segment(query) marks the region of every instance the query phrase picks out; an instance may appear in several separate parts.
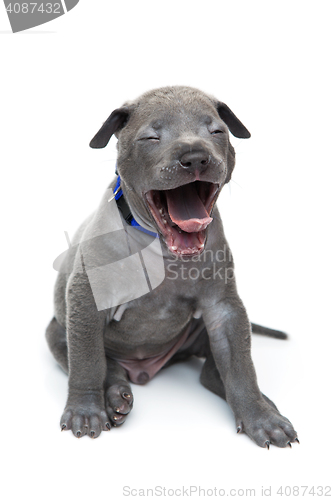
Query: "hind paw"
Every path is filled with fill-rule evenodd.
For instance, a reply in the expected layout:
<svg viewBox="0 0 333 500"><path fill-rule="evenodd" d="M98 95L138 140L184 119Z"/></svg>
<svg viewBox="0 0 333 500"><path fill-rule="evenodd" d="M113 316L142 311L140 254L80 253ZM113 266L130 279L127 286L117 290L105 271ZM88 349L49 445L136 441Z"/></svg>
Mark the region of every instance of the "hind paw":
<svg viewBox="0 0 333 500"><path fill-rule="evenodd" d="M133 395L131 389L128 385L124 384L114 384L108 388L105 395L106 403L106 410L109 418L113 426L119 426L124 423L133 406Z"/></svg>

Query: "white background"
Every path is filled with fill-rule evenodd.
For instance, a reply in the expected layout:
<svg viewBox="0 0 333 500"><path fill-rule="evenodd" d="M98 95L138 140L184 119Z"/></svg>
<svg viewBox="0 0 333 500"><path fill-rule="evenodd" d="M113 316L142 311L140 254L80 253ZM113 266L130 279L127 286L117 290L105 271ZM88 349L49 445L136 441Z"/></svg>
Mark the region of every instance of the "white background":
<svg viewBox="0 0 333 500"><path fill-rule="evenodd" d="M273 499L278 486L330 485L332 327L331 323L332 189L332 12L329 2L167 1L88 2L82 0L71 12L48 24L13 35L4 9L0 5L1 83L1 203L2 261L1 421L4 498L64 499L123 498L123 487L140 488L195 486L205 488L240 488L255 488L257 498L262 488L271 486ZM59 433L59 420L66 401L67 379L48 352L43 333L52 315L52 290L56 275L51 263L66 248L65 229L71 237L77 226L96 206L114 173L115 140L104 150L89 150L88 143L112 110L150 88L181 83L200 88L226 102L251 132L251 140L232 139L238 157L232 183L224 189L219 202L225 229L235 260L239 292L253 321L287 331L291 336L289 342L253 337L253 356L261 388L293 423L302 442L291 449L260 449L247 436L236 434L232 413L225 403L199 385L199 359L162 371L145 387L134 386L135 408L124 426L93 440L86 437L76 440L70 432Z"/></svg>

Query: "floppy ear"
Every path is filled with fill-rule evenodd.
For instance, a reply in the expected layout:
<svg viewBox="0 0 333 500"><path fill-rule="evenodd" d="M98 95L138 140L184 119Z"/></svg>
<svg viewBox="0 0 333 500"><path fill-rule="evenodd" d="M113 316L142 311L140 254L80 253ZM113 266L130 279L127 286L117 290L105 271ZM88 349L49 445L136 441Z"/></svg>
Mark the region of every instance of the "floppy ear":
<svg viewBox="0 0 333 500"><path fill-rule="evenodd" d="M217 102L217 108L218 114L228 127L230 131L235 137L240 138L250 138L251 134L230 109L227 105L221 102Z"/></svg>
<svg viewBox="0 0 333 500"><path fill-rule="evenodd" d="M114 110L91 141L89 145L93 148L104 148L108 143L112 135L119 130L124 127L129 118L129 107L125 106Z"/></svg>

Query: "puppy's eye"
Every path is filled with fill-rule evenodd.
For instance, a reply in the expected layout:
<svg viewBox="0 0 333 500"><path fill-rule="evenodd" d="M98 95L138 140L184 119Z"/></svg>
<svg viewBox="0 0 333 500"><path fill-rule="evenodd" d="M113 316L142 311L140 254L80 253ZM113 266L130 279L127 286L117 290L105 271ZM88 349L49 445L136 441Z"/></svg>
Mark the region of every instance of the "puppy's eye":
<svg viewBox="0 0 333 500"><path fill-rule="evenodd" d="M220 130L215 130L211 132L211 135L220 134L224 134L224 131Z"/></svg>
<svg viewBox="0 0 333 500"><path fill-rule="evenodd" d="M159 137L157 136L149 136L147 137L143 137L138 140L140 141L159 141Z"/></svg>

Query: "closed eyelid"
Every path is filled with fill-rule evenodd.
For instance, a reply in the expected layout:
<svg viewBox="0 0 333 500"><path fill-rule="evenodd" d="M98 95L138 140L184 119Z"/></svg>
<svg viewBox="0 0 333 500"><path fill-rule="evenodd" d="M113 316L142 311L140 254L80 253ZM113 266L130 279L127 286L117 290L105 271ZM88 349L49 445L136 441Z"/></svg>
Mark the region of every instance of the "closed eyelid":
<svg viewBox="0 0 333 500"><path fill-rule="evenodd" d="M139 131L137 136L137 140L144 140L150 138L159 139L159 135L155 129L150 126L147 128L145 128Z"/></svg>
<svg viewBox="0 0 333 500"><path fill-rule="evenodd" d="M148 132L147 130L147 132L140 135L137 140L139 141L150 140L159 140L160 138L154 131Z"/></svg>

